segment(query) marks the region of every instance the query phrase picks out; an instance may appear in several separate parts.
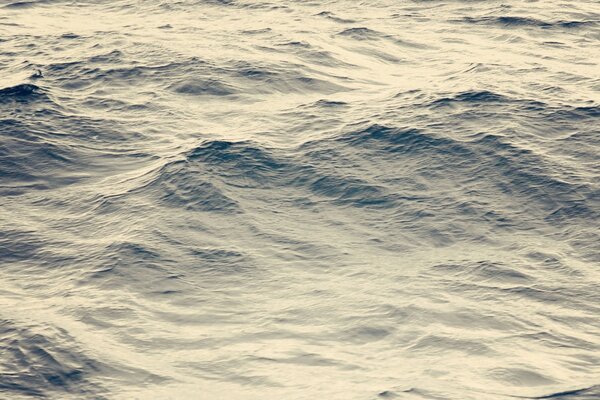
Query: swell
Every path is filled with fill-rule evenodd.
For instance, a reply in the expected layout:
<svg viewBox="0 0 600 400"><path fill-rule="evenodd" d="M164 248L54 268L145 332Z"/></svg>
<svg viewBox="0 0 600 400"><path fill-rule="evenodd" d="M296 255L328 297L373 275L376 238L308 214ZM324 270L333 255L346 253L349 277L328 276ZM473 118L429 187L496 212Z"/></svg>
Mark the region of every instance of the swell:
<svg viewBox="0 0 600 400"><path fill-rule="evenodd" d="M598 301L596 275L600 191L596 171L598 107L584 98L595 83L583 63L598 23L571 9L498 17L482 2L420 2L385 4L187 0L172 2L103 2L69 9L11 11L16 23L0 62L16 75L32 73L31 82L0 89L0 191L7 207L0 220L0 248L10 291L15 283L29 288L19 300L28 307L30 295L46 301L37 327L10 322L0 330L3 358L0 385L6 396L87 397L130 395L166 397L189 385L193 394L204 385L236 398L236 385L262 394L278 385L283 397L323 388L322 398L342 396L330 382L342 377L349 383L340 391L381 397L468 398L473 377L501 386L512 393L551 393L540 398L595 397L597 387L587 387L595 364L593 330ZM87 353L71 335L50 326L54 310L84 327L78 332L112 340ZM146 368L179 378L169 387L147 372L121 370L109 357L122 348L132 363L147 362ZM459 20L461 27L483 31L486 35L447 30L448 15L487 15ZM415 369L393 376L385 374L412 356ZM427 375L435 389L409 389L412 379ZM406 47L425 48L399 37L426 41L439 48L418 53ZM454 374L448 360L466 360L466 367ZM76 32L69 33L60 21L77 18ZM420 87L403 97L390 97L390 92ZM539 44L550 33L560 48ZM559 393L559 385L568 384L580 389ZM469 58L477 59L477 66L464 73ZM569 372L573 382L560 381L560 371ZM102 16L86 27L86 17ZM469 368L475 358L485 368ZM382 391L392 380L398 387Z"/></svg>
<svg viewBox="0 0 600 400"><path fill-rule="evenodd" d="M254 142L207 141L187 152L182 160L170 163L156 171L154 181L143 190L154 190L153 196L165 205L208 212L240 213L244 209L245 193L256 199L261 198L257 191L290 189L298 197L331 204L335 206L386 209L395 212L395 218L416 220L424 214L440 218L446 215L466 219L475 211L486 223L507 229L518 226L534 226L542 221L549 225L591 224L600 217L593 203L599 190L586 181L571 176L542 155L512 143L508 137L490 133L482 133L459 139L423 128L399 128L392 126L373 124L361 129L351 128L339 135L306 143L294 149L265 148ZM465 92L451 98L441 98L423 106L436 108L454 102L470 107L504 106L515 104L513 100L491 92ZM440 202L445 211L432 204L426 212L427 205L431 200L428 190L437 186L445 188ZM516 102L524 112L548 112L542 103ZM584 110L567 108L550 112L585 114L593 117L596 111L593 107ZM497 201L513 203L510 208ZM384 175L378 171L390 171Z"/></svg>

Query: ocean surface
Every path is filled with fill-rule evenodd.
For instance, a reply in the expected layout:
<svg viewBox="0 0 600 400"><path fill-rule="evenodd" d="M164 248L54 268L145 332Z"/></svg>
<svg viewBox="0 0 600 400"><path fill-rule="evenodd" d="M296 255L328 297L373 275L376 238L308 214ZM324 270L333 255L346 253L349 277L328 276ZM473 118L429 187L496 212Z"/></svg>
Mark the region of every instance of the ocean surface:
<svg viewBox="0 0 600 400"><path fill-rule="evenodd" d="M492 399L600 399L600 1L385 0L98 0L0 0L0 399L202 399L263 400Z"/></svg>

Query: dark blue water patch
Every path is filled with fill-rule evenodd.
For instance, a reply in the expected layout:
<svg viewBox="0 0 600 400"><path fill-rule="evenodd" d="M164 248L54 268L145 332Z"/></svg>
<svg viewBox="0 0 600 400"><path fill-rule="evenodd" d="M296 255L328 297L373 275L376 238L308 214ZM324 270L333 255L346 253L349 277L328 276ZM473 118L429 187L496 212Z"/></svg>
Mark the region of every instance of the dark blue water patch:
<svg viewBox="0 0 600 400"><path fill-rule="evenodd" d="M520 142L526 137L532 137L532 141L542 138L569 142L569 145L561 146L561 152L582 160L593 153L596 140L595 127L600 115L599 107L593 105L576 107L566 104L550 104L526 98L510 97L491 92L465 92L424 102L419 99L419 107L429 108L436 113L430 117L433 122L426 125L427 130L445 136L448 125L461 134L469 133L474 137L479 133L491 132L500 133L505 136L503 140L508 143L515 141ZM507 122L511 123L514 127L502 128Z"/></svg>
<svg viewBox="0 0 600 400"><path fill-rule="evenodd" d="M452 179L470 193L467 202L441 198L438 203L457 216L475 212L491 226L510 228L524 222L523 218L540 218L551 224L573 224L578 213L582 219L593 220L596 216L590 203L593 190L585 184L562 178L560 170L556 170L535 152L517 146L502 137L488 134L477 135L468 140L459 141L440 134L412 128L399 128L375 124L362 129L353 128L340 135L307 143L289 151L261 146L252 142L208 141L188 152L185 159L168 165L157 173L154 182L140 190L150 193L164 205L196 211L237 214L241 212L240 189L294 189L300 196L303 191L315 200L333 205L395 210L402 207L397 220L415 220L425 207L423 194L429 186ZM364 176L356 171L368 171L374 168L387 171L413 171L417 181L408 185L397 172L377 177ZM518 199L516 208L509 211L491 208L497 195L508 196ZM476 208L468 207L478 201L488 206ZM433 206L428 213L434 215L442 211ZM425 189L417 188L421 181L427 183ZM467 233L456 230L454 234L463 236Z"/></svg>
<svg viewBox="0 0 600 400"><path fill-rule="evenodd" d="M139 148L133 148L128 144L133 140L143 140L148 137L137 131L131 129L115 120L83 116L46 108L29 113L22 110L16 116L24 125L32 135L47 138L57 143L70 144L72 149L80 148L89 151L102 151L107 150L108 153L117 154L131 153L135 156L142 154ZM111 145L111 149L106 149L106 145ZM114 104L124 104L118 101Z"/></svg>
<svg viewBox="0 0 600 400"><path fill-rule="evenodd" d="M0 89L0 104L4 104L14 102L25 103L48 100L48 96L45 90L38 86L29 83L25 83L14 86Z"/></svg>
<svg viewBox="0 0 600 400"><path fill-rule="evenodd" d="M501 25L510 26L529 26L546 27L550 27L551 24L534 18L511 16L501 16L499 17L480 18L479 21L484 22L489 22L496 23ZM475 20L466 20L472 22Z"/></svg>
<svg viewBox="0 0 600 400"><path fill-rule="evenodd" d="M559 21L554 24L561 27L568 28L577 28L589 26L598 26L600 23L600 21Z"/></svg>

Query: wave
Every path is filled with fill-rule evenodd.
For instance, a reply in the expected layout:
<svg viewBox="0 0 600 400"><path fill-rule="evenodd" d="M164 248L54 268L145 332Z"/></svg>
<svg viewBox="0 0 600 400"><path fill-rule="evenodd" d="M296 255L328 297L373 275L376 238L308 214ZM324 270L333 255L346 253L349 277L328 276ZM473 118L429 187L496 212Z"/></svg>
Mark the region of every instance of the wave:
<svg viewBox="0 0 600 400"><path fill-rule="evenodd" d="M478 24L495 25L505 27L533 27L545 29L554 29L559 28L574 29L595 26L599 24L599 21L591 20L579 21L575 20L571 21L559 21L549 22L530 17L508 16L501 16L497 17L465 17L460 21L472 24Z"/></svg>
<svg viewBox="0 0 600 400"><path fill-rule="evenodd" d="M349 37L356 40L365 40L376 39L381 37L381 33L366 27L352 27L354 28L349 28L342 31L337 35Z"/></svg>
<svg viewBox="0 0 600 400"><path fill-rule="evenodd" d="M232 87L223 83L213 79L214 80L190 80L174 84L171 88L177 93L196 96L199 95L228 96L236 93L236 90Z"/></svg>
<svg viewBox="0 0 600 400"><path fill-rule="evenodd" d="M401 39L393 35L387 34L365 27L351 27L353 28L348 28L338 33L337 36L346 37L358 41L368 41L385 40L398 46L416 49L427 49L429 46L418 42ZM398 58L390 54L372 49L362 49L361 51L366 54L378 55L382 58L386 58L399 60Z"/></svg>
<svg viewBox="0 0 600 400"><path fill-rule="evenodd" d="M208 141L185 154L185 160L170 163L155 173L154 181L143 190L156 190L155 196L164 204L207 212L240 213L242 208L232 191L239 189L263 189L288 188L301 191L340 206L391 208L424 196L427 187L451 178L476 197L481 193L488 193L481 198L491 202L494 196L514 196L528 200L508 215L490 207L482 214L488 221L506 227L515 225L529 212L551 224L571 224L578 220L596 220L599 216L592 203L595 191L585 184L567 180L541 157L533 151L510 144L501 137L489 134L475 136L467 140L457 140L413 128L403 129L376 124L326 139L308 142L291 151L265 148L249 142ZM402 188L409 181L393 175L380 179L357 175L350 166L365 168L371 163L388 169L403 163L402 171L409 167L430 180L420 186L414 182ZM471 212L457 201L454 207L457 213ZM445 167L443 175L433 174L432 168ZM486 94L484 98L503 102L503 98ZM472 96L459 96L457 101L474 101Z"/></svg>
<svg viewBox="0 0 600 400"><path fill-rule="evenodd" d="M323 17L335 22L346 24L351 23L355 23L356 21L352 19L342 18L337 16L333 13L328 11L323 11L315 15Z"/></svg>
<svg viewBox="0 0 600 400"><path fill-rule="evenodd" d="M15 229L4 229L0 231L0 254L3 254L2 259L9 263L30 260L37 258L44 258L44 239L36 235L34 231L27 231Z"/></svg>
<svg viewBox="0 0 600 400"><path fill-rule="evenodd" d="M0 345L3 355L0 365L3 369L0 373L0 392L17 396L22 395L41 398L57 395L65 396L65 394L104 399L102 394L103 388L92 378L98 375L104 368L102 364L82 354L72 343L72 339L64 331L55 329L31 329L20 327L8 320L0 320Z"/></svg>
<svg viewBox="0 0 600 400"><path fill-rule="evenodd" d="M149 296L158 294L169 295L174 293L187 294L199 284L207 284L209 279L229 276L230 279L241 279L249 273L256 274L257 268L248 255L233 248L226 248L206 246L188 246L181 242L148 244L134 241L115 241L100 249L92 256L97 260L93 270L87 271L81 282L87 284L93 284L101 287L112 288L118 287L134 289Z"/></svg>
<svg viewBox="0 0 600 400"><path fill-rule="evenodd" d="M524 397L522 398L537 399L580 399L584 400L589 399L591 400L600 397L600 385L594 385L587 387L583 388L564 391L552 393L551 394L534 397Z"/></svg>
<svg viewBox="0 0 600 400"><path fill-rule="evenodd" d="M382 156L391 153L404 153L410 156L417 157L419 152L426 152L433 149L438 150L444 153L463 153L467 151L465 147L449 139L426 134L417 129L412 128L406 129L401 129L375 124L363 130L352 131L335 138L336 142L352 146L358 146L365 147L369 149L377 149L382 151Z"/></svg>
<svg viewBox="0 0 600 400"><path fill-rule="evenodd" d="M211 182L208 174L201 166L191 160L179 161L169 163L156 172L153 180L143 187L143 191L154 191L160 202L167 206L191 210L232 214L241 213L242 209L239 203L234 199L226 195L223 189Z"/></svg>
<svg viewBox="0 0 600 400"><path fill-rule="evenodd" d="M37 66L45 71L45 76L53 80L64 90L86 90L100 88L104 85L118 86L124 84L134 85L139 82L146 84L155 82L164 88L175 93L187 96L230 96L238 93L251 94L292 93L315 93L331 94L351 90L345 86L325 75L320 76L303 73L292 65L271 65L253 64L246 61L232 60L222 65L216 65L194 57L184 58L178 61L152 65L138 65L127 67L113 67L126 62L126 57L122 52L114 51L109 53L90 57L80 61L61 63L53 63L46 66ZM343 64L329 53L313 49L303 49L299 56L312 62L334 66Z"/></svg>
<svg viewBox="0 0 600 400"><path fill-rule="evenodd" d="M233 193L240 190L289 189L301 196L307 196L339 206L395 209L401 204L417 218L422 212L409 205L411 200L424 199L427 187L446 180L450 176L472 193L473 201L482 193L488 193L479 199L489 201L495 196L516 196L526 198L528 203L509 213L492 208L492 203L479 212L487 222L505 227L515 226L529 212L551 224L572 224L577 220L593 220L599 217L591 203L594 192L587 186L557 178L547 172L553 168L540 168L546 162L533 152L506 143L500 137L492 135L479 136L465 142L426 133L416 129L401 129L379 125L371 125L365 129L356 130L325 140L309 142L291 151L262 147L250 142L208 141L185 153L185 159L169 163L152 173L152 180L132 192L149 194L165 206L198 211L235 215L243 212L241 199ZM362 168L370 164L380 165L387 164L385 168L404 163L404 167L424 171L425 161L428 168L445 165L445 174L437 176L429 173L429 182L421 184L392 174L380 180L358 175L349 165ZM472 207L458 200L447 212L461 214L474 212ZM346 168L344 160L353 160Z"/></svg>
<svg viewBox="0 0 600 400"><path fill-rule="evenodd" d="M58 1L56 0L35 0L31 1L20 1L9 3L3 6L3 8L14 9L25 9L34 7L38 5L44 5L48 4L55 3Z"/></svg>
<svg viewBox="0 0 600 400"><path fill-rule="evenodd" d="M141 135L135 133L125 136L117 123L113 121L73 115L51 100L38 102L34 100L27 89L25 96L28 100L20 104L19 109L11 113L11 118L0 119L0 193L7 195L20 195L32 190L48 190L71 185L91 178L105 175L108 168L114 171L120 168L129 168L152 157L138 149L123 145L127 140ZM0 104L0 108L4 106L13 107L9 104Z"/></svg>
<svg viewBox="0 0 600 400"><path fill-rule="evenodd" d="M404 169L411 168L419 174L421 170L428 175L429 185L451 178L464 186L464 190L472 190L474 195L491 190L500 198L504 196L516 196L526 198L527 202L520 205L550 223L574 223L575 219L594 221L600 216L591 203L596 193L589 185L565 179L559 171L551 172L555 169L545 160L533 151L516 146L505 141L499 136L489 134L462 141L424 132L413 128L401 129L379 125L371 125L365 129L352 131L334 138L334 142L346 146L345 153L364 158L371 162L385 163L387 169L394 165L404 163ZM440 176L433 173L433 168L443 168L444 173ZM491 201L494 195L485 195ZM319 144L311 143L310 148ZM360 153L354 152L360 149Z"/></svg>
<svg viewBox="0 0 600 400"><path fill-rule="evenodd" d="M388 193L382 188L350 175L334 175L325 167L320 165L317 159L300 154L292 155L276 155L271 151L251 146L247 143L235 143L219 141L214 141L197 148L188 155L188 159L203 163L206 172L216 177L227 185L232 185L239 188L289 188L300 189L325 199L330 199L334 204L361 207L392 207L394 196Z"/></svg>
<svg viewBox="0 0 600 400"><path fill-rule="evenodd" d="M431 106L446 105L450 103L503 103L511 101L509 98L500 94L493 92L483 90L485 91L467 91L459 93L454 96L437 99L431 102Z"/></svg>
<svg viewBox="0 0 600 400"><path fill-rule="evenodd" d="M77 165L81 162L80 155L69 146L59 141L35 134L36 130L27 124L14 119L0 120L0 176L2 180L0 191L4 194L18 194L33 189L47 189L61 185L72 183L78 180L76 171Z"/></svg>
<svg viewBox="0 0 600 400"><path fill-rule="evenodd" d="M38 86L29 83L25 83L14 86L0 89L0 104L5 104L11 102L28 103L38 101L43 101L50 100L45 90Z"/></svg>
<svg viewBox="0 0 600 400"><path fill-rule="evenodd" d="M266 187L278 182L293 173L293 165L284 160L279 160L267 150L246 142L210 141L194 149L187 154L187 159L204 167L206 172L233 186L250 188L255 187Z"/></svg>

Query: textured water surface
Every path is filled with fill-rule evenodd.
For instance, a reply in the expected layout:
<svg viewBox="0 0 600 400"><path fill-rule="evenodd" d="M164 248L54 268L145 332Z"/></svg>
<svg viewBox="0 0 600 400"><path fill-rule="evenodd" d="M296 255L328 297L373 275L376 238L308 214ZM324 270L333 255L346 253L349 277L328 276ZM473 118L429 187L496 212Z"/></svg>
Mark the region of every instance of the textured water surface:
<svg viewBox="0 0 600 400"><path fill-rule="evenodd" d="M597 1L337 0L188 0L0 1L0 399L599 399L600 395L600 6Z"/></svg>

